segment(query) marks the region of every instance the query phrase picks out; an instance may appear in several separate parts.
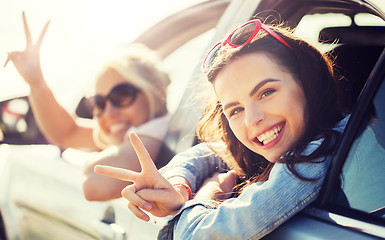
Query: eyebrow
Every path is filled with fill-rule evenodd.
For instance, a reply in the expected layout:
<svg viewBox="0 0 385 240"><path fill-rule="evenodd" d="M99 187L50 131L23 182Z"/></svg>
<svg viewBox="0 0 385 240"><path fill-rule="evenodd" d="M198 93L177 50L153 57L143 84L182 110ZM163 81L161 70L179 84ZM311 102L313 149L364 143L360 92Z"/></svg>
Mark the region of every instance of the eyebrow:
<svg viewBox="0 0 385 240"><path fill-rule="evenodd" d="M268 83L272 82L276 82L280 80L274 79L268 78L270 79L266 79L257 84L250 92L249 95L251 97L257 92L258 92L260 88L261 88Z"/></svg>
<svg viewBox="0 0 385 240"><path fill-rule="evenodd" d="M259 91L260 87L261 88L268 83L272 82L276 82L280 80L270 78L268 79L263 80L260 82L250 91L249 96L252 97L255 93ZM239 102L232 102L227 104L223 107L224 112L226 109L230 108L239 104Z"/></svg>
<svg viewBox="0 0 385 240"><path fill-rule="evenodd" d="M226 109L230 108L239 104L239 102L232 102L228 104L227 104L223 107L223 111L226 111Z"/></svg>

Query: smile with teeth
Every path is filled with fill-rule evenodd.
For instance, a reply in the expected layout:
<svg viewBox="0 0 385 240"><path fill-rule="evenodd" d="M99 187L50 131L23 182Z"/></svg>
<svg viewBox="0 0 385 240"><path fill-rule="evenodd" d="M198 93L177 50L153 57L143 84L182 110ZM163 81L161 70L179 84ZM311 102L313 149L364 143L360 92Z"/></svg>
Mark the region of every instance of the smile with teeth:
<svg viewBox="0 0 385 240"><path fill-rule="evenodd" d="M126 127L126 124L120 123L119 124L115 124L110 126L110 131L111 133L115 133L119 131L120 131Z"/></svg>
<svg viewBox="0 0 385 240"><path fill-rule="evenodd" d="M279 134L283 127L284 126L276 126L276 127L258 136L257 137L258 141L264 145L268 144L269 143L278 137Z"/></svg>

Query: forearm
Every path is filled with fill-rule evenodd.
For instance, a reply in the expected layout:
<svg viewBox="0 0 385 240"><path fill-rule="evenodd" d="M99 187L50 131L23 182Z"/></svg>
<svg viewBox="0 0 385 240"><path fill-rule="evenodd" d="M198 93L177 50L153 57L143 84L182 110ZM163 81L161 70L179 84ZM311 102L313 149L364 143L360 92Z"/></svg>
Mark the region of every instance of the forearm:
<svg viewBox="0 0 385 240"><path fill-rule="evenodd" d="M92 138L92 127L90 122L87 126L82 127L76 122L74 117L69 114L57 101L52 92L47 85L44 80L39 81L35 81L34 84L30 84L30 92L29 99L36 120L39 127L48 140L62 147L70 147L82 149L97 149Z"/></svg>
<svg viewBox="0 0 385 240"><path fill-rule="evenodd" d="M297 164L297 171L304 176L316 179L315 181L304 181L298 178L291 173L284 164L276 164L273 168L270 174L269 180L263 183L255 183L245 188L239 197L230 199L221 203L210 201L200 201L194 200L186 203L165 229L161 231L161 234L166 233L169 228L175 229L174 236L177 239L259 239L273 230L289 218L304 208L309 204L316 199L328 168L328 160L320 163L305 163Z"/></svg>
<svg viewBox="0 0 385 240"><path fill-rule="evenodd" d="M86 148L97 149L93 142L91 126L87 127L80 127L75 120L56 100L53 94L49 88L44 78L40 63L40 48L49 24L49 20L45 25L35 44L33 43L31 35L24 12L23 13L23 21L27 45L23 51L13 51L8 53L8 57L4 66L10 61L12 61L16 69L30 87L30 94L29 99L35 118L40 129L47 138L54 143L62 147Z"/></svg>
<svg viewBox="0 0 385 240"><path fill-rule="evenodd" d="M207 205L198 204L190 208L184 210L176 224L175 239L211 239L219 239L223 240L228 239L259 239L269 233L281 224L300 211L316 199L319 189L313 189L305 195L298 196L296 193L288 194L289 197L279 197L272 201L274 198L264 197L259 198L252 194L248 193L237 198L230 199L216 205L207 201ZM295 202L290 196L296 198ZM297 197L304 197L301 200Z"/></svg>

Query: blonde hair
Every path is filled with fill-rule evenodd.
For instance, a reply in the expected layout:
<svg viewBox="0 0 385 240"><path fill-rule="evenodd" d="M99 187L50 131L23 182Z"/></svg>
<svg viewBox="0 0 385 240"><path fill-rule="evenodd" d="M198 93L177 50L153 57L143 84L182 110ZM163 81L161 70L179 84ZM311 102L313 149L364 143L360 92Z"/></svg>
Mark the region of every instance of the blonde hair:
<svg viewBox="0 0 385 240"><path fill-rule="evenodd" d="M141 44L132 44L127 48L123 50L119 55L102 66L102 72L108 69L113 69L131 84L140 90L144 94L148 101L149 105L149 115L151 119L161 116L167 113L166 96L167 98L167 88L170 83L169 75L160 68L160 58L156 52Z"/></svg>
<svg viewBox="0 0 385 240"><path fill-rule="evenodd" d="M168 112L166 99L167 95L167 88L170 83L169 75L164 71L162 69L160 65L161 59L156 52L141 44L130 44L127 48L112 56L109 61L108 61L99 68L99 75L108 70L111 69L115 71L120 75L129 83L133 85L143 93L149 104L149 109L143 109L143 111L148 111L149 120L165 115ZM98 148L104 149L112 145L109 138L100 128L100 124L95 124L93 131L93 139ZM90 92L89 94L95 94Z"/></svg>

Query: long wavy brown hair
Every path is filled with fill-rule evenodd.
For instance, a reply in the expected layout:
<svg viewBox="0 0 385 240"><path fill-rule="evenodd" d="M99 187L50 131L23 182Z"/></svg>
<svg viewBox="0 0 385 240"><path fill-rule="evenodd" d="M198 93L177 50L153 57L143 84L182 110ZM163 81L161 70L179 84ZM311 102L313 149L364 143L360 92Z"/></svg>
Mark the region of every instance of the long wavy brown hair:
<svg viewBox="0 0 385 240"><path fill-rule="evenodd" d="M226 65L246 54L264 54L275 61L285 71L291 73L294 78L304 91L306 100L306 123L304 135L297 141L282 158L292 173L302 180L313 181L300 175L295 169L295 164L301 162L313 162L317 159L324 159L323 157L333 152L335 144L330 144L339 138L339 133L331 129L342 119L343 113L337 82L340 77L336 77L333 70L333 61L329 54L323 54L310 44L294 36L290 29L280 26L268 26L284 39L292 48L287 47L261 29L252 42L242 47L234 48L228 45L222 47L207 75L208 81L214 83L217 75ZM197 134L200 141L209 142L223 141L226 145L228 154L222 157L230 167L237 170L241 178L247 182L266 181L273 165L263 157L248 149L235 137L223 112L222 106L219 100L215 98L206 108L204 115L198 125ZM317 150L305 157L302 153L310 141L321 137L325 139Z"/></svg>

